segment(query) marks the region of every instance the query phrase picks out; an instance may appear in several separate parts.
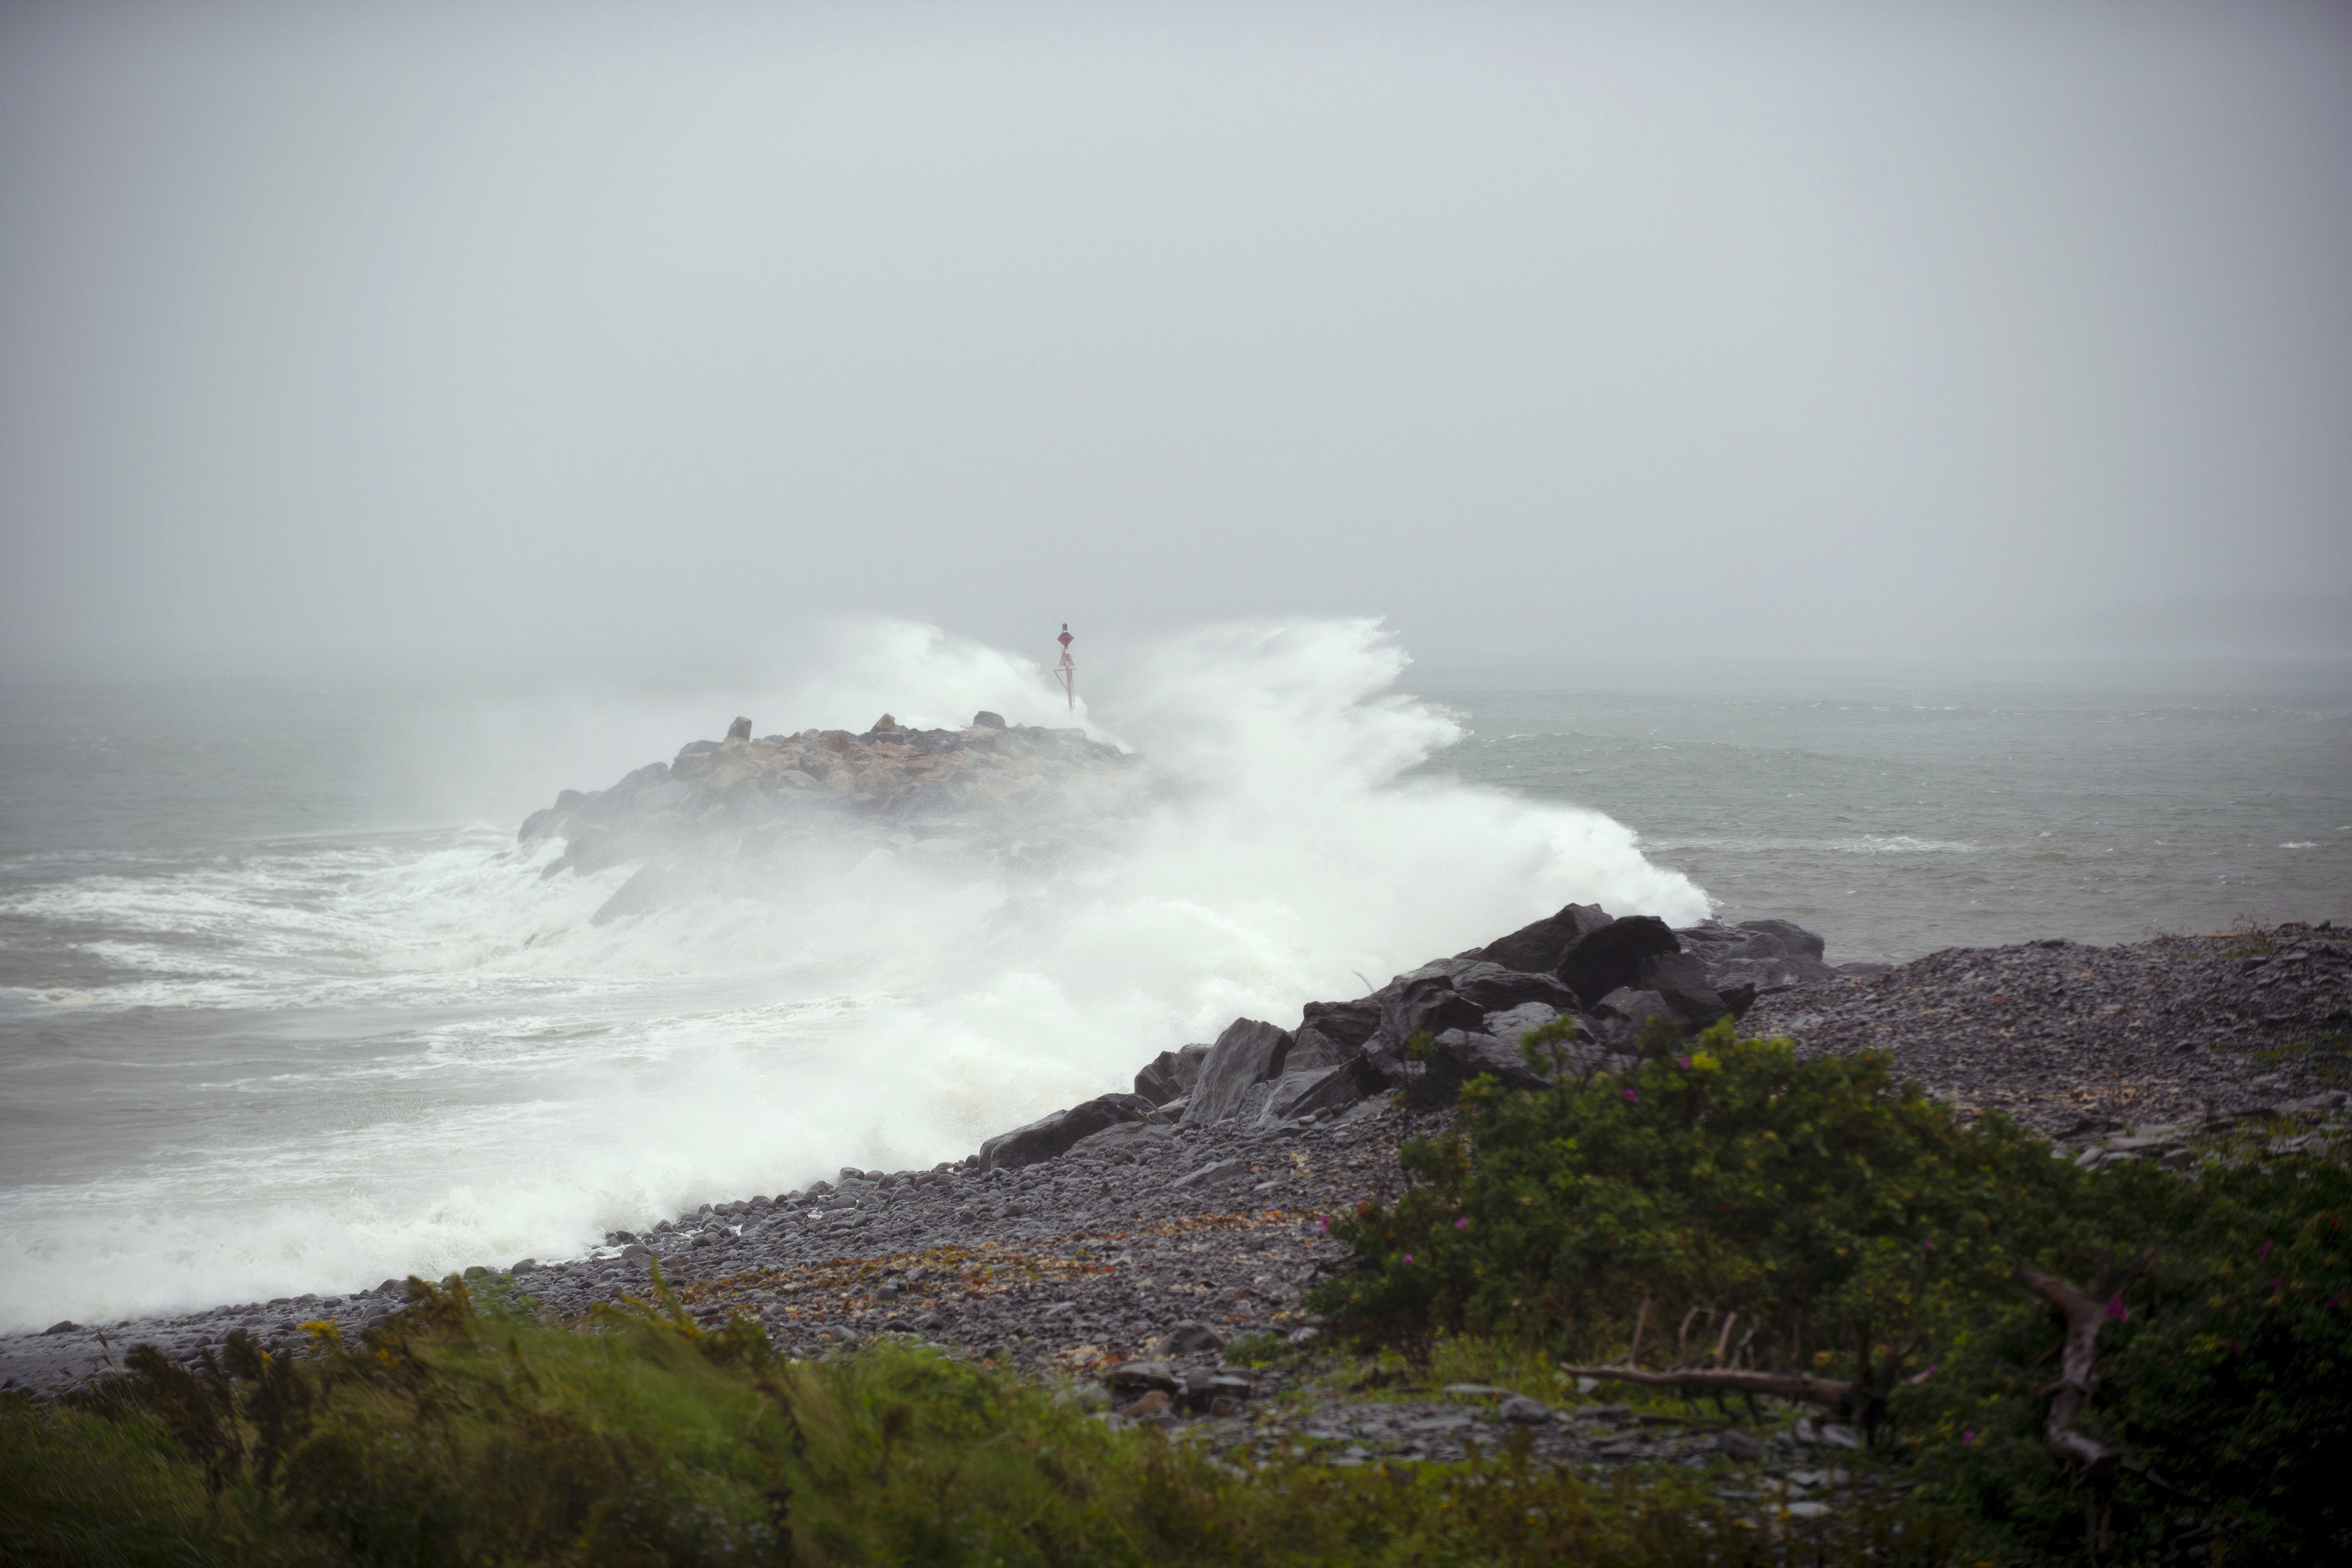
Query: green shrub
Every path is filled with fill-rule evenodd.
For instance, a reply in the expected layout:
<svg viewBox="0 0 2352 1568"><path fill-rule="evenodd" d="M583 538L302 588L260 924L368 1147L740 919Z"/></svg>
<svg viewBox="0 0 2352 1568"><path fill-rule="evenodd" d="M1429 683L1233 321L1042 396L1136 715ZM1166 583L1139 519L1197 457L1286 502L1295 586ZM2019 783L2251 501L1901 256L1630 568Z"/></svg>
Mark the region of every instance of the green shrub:
<svg viewBox="0 0 2352 1568"><path fill-rule="evenodd" d="M1596 1363L1641 1356L1653 1366L1748 1365L1852 1381L1864 1424L1900 1416L1904 1452L1968 1514L1985 1550L2063 1561L2084 1549L2136 1552L2190 1531L2227 1542L2239 1560L2352 1557L2332 1468L2352 1446L2352 1272L2345 1236L2352 1181L2342 1160L2304 1156L2180 1177L2136 1161L2094 1173L2054 1157L2045 1142L1995 1114L1963 1127L1870 1055L1800 1061L1787 1041L1737 1040L1725 1024L1692 1044L1654 1029L1634 1068L1519 1095L1474 1083L1452 1131L1402 1152L1413 1184L1394 1205L1369 1204L1333 1228L1355 1251L1355 1269L1319 1286L1310 1301L1357 1343L1426 1355L1447 1335L1493 1336ZM2099 1342L2105 1380L2077 1428L2122 1452L2126 1462L2088 1475L2053 1458L2042 1436L2062 1320L2016 1279L2024 1267L2085 1288L2144 1255L2150 1262L2111 1301ZM1538 1030L1525 1047L1534 1060L1552 1043Z"/></svg>
<svg viewBox="0 0 2352 1568"><path fill-rule="evenodd" d="M2352 1450L2352 1174L2340 1162L2298 1156L2162 1184L2151 1198L2158 1241L2153 1268L2115 1308L2100 1336L2104 1382L2081 1427L2132 1461L2086 1487L2054 1466L2041 1440L2053 1320L2037 1302L2015 1301L1959 1347L1935 1392L1936 1442L1928 1446L1929 1469L1995 1539L2058 1563L2080 1552L2088 1509L2111 1553L2126 1557L2209 1536L2235 1562L2352 1561L2352 1511L2340 1487L2341 1456Z"/></svg>
<svg viewBox="0 0 2352 1568"><path fill-rule="evenodd" d="M1735 1039L1727 1023L1689 1044L1654 1031L1634 1070L1581 1079L1563 1075L1549 1092L1513 1093L1474 1082L1452 1133L1408 1145L1402 1161L1416 1183L1394 1205L1369 1205L1333 1228L1355 1251L1357 1268L1320 1288L1312 1304L1359 1342L1423 1347L1441 1332L1536 1339L1582 1355L1624 1354L1639 1324L1648 1351L1686 1353L1693 1331L1761 1364L1851 1376L1865 1369L1922 1365L1978 1299L2021 1262L2074 1274L2102 1252L2129 1203L2091 1202L2097 1180L2051 1155L2043 1142L1995 1114L1964 1127L1909 1085L1895 1086L1881 1055L1800 1061L1787 1041ZM2105 1188L2147 1184L2146 1173L2108 1178Z"/></svg>

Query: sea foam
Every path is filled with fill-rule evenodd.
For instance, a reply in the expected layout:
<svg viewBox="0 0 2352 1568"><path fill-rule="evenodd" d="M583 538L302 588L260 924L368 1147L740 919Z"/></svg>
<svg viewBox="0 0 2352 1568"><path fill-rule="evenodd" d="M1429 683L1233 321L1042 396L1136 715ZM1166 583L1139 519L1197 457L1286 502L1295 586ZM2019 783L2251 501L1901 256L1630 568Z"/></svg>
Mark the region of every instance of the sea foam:
<svg viewBox="0 0 2352 1568"><path fill-rule="evenodd" d="M123 949L123 981L73 1005L122 1010L122 1067L175 1121L131 1160L77 1159L0 1195L0 1320L15 1327L368 1285L385 1276L567 1255L698 1203L793 1188L845 1164L896 1168L961 1157L982 1136L1127 1082L1141 1062L1246 1015L1292 1024L1305 1001L1356 996L1400 970L1493 938L1573 900L1687 923L1710 907L1688 879L1648 864L1628 828L1601 815L1412 774L1461 735L1446 711L1398 691L1405 655L1368 620L1203 627L1147 649L1106 703L1076 718L1142 754L1149 800L1127 841L1080 875L1010 899L992 876L885 858L855 877L782 884L766 896L702 899L595 926L588 919L629 871L540 879L552 846L516 847L509 826L260 850L160 879L95 879L44 890L58 915L103 916ZM790 679L780 725L863 725L886 707L909 724L959 724L988 707L1016 721L1071 721L1041 666L908 623L846 631L828 661Z"/></svg>

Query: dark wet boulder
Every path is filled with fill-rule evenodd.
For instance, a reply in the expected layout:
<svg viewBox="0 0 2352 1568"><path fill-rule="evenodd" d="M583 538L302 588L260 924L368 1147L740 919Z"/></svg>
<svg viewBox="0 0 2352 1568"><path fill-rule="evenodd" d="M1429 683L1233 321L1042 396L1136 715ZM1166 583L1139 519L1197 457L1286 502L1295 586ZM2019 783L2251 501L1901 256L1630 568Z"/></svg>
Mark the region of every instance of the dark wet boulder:
<svg viewBox="0 0 2352 1568"><path fill-rule="evenodd" d="M1606 1025L1613 1026L1612 1035L1630 1039L1650 1017L1660 1016L1681 1021L1666 1000L1655 991L1627 986L1613 990L1596 1004L1594 1012Z"/></svg>
<svg viewBox="0 0 2352 1568"><path fill-rule="evenodd" d="M1280 1079L1295 1037L1269 1023L1237 1018L1220 1037L1204 1059L1192 1088L1184 1118L1187 1124L1212 1123L1241 1114L1248 1107L1254 1087Z"/></svg>
<svg viewBox="0 0 2352 1568"><path fill-rule="evenodd" d="M1835 973L1821 958L1826 947L1822 938L1787 921L1760 920L1728 925L1713 920L1677 932L1685 952L1703 961L1717 991L1752 984L1758 994L1766 994L1803 984L1821 984Z"/></svg>
<svg viewBox="0 0 2352 1568"><path fill-rule="evenodd" d="M1569 944L1611 922L1612 917L1598 906L1570 903L1551 916L1537 921L1469 955L1517 971L1553 973Z"/></svg>
<svg viewBox="0 0 2352 1568"><path fill-rule="evenodd" d="M1136 1074L1134 1083L1135 1092L1151 1100L1158 1107L1188 1095L1198 1079L1202 1065L1213 1047L1205 1045L1188 1045L1176 1051L1163 1051Z"/></svg>
<svg viewBox="0 0 2352 1568"><path fill-rule="evenodd" d="M1507 1042L1493 1033L1456 1028L1436 1035L1402 1084L1408 1105L1423 1110L1442 1109L1458 1102L1463 1087L1475 1077L1490 1077L1504 1087L1522 1089L1542 1087L1547 1079L1526 1064L1513 1041Z"/></svg>
<svg viewBox="0 0 2352 1568"><path fill-rule="evenodd" d="M1670 1010L1692 1029L1701 1028L1731 1011L1713 983L1709 966L1700 957L1688 952L1652 954L1642 961L1639 971L1640 987L1658 994Z"/></svg>
<svg viewBox="0 0 2352 1568"><path fill-rule="evenodd" d="M739 716L732 721L726 734L726 740L749 742L751 738L752 721L749 717Z"/></svg>
<svg viewBox="0 0 2352 1568"><path fill-rule="evenodd" d="M1142 1096L1132 1094L1108 1094L985 1141L980 1152L979 1163L982 1172L1016 1169L1055 1157L1084 1138L1121 1122L1141 1121L1156 1108Z"/></svg>
<svg viewBox="0 0 2352 1568"><path fill-rule="evenodd" d="M1391 1088L1390 1082L1369 1058L1360 1055L1313 1078L1295 1094L1270 1101L1269 1109L1275 1120L1288 1121L1319 1113L1327 1115L1344 1110Z"/></svg>
<svg viewBox="0 0 2352 1568"><path fill-rule="evenodd" d="M1335 1066L1359 1056L1381 1027L1382 1010L1377 996L1348 1002L1316 1002L1307 1004L1286 1066L1290 1070Z"/></svg>
<svg viewBox="0 0 2352 1568"><path fill-rule="evenodd" d="M1003 731L1006 729L1006 722L1001 715L990 710L979 710L971 720L971 727Z"/></svg>
<svg viewBox="0 0 2352 1568"><path fill-rule="evenodd" d="M1618 919L1577 939L1566 949L1556 970L1557 976L1588 1008L1616 989L1639 986L1642 960L1681 951L1675 933L1655 916L1633 916Z"/></svg>
<svg viewBox="0 0 2352 1568"><path fill-rule="evenodd" d="M1825 939L1787 920L1763 919L1738 922L1738 930L1769 935L1780 940L1789 952L1821 959L1825 956Z"/></svg>
<svg viewBox="0 0 2352 1568"><path fill-rule="evenodd" d="M1577 1010L1578 995L1549 975L1509 970L1490 962L1458 959L1444 960L1399 976L1375 994L1383 1016L1370 1053L1381 1059L1392 1058L1417 1034L1425 1032L1433 1036L1453 1028L1484 1030L1488 1015L1540 1002L1559 1013Z"/></svg>

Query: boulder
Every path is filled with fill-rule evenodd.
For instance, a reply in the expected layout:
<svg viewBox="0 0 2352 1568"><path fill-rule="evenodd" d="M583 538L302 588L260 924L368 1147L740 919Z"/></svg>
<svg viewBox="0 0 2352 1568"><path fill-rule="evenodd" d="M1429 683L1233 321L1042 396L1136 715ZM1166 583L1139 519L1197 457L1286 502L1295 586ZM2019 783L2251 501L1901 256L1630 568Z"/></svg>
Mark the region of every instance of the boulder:
<svg viewBox="0 0 2352 1568"><path fill-rule="evenodd" d="M1570 903L1556 913L1524 927L1476 952L1476 956L1511 970L1547 973L1555 972L1568 945L1611 922L1612 918L1598 906Z"/></svg>
<svg viewBox="0 0 2352 1568"><path fill-rule="evenodd" d="M1790 921L1777 919L1764 919L1738 922L1738 930L1766 934L1779 939L1789 952L1821 959L1825 957L1825 942L1822 937Z"/></svg>
<svg viewBox="0 0 2352 1568"><path fill-rule="evenodd" d="M971 727L1003 731L1006 729L1006 722L1001 715L990 710L980 710L974 716L971 721Z"/></svg>
<svg viewBox="0 0 2352 1568"><path fill-rule="evenodd" d="M1423 1109L1437 1109L1457 1103L1463 1085L1484 1075L1510 1089L1538 1089L1549 1081L1545 1074L1529 1066L1517 1048L1525 1033L1552 1021L1559 1014L1546 1003L1529 1003L1487 1015L1481 1029L1450 1029L1434 1037L1417 1070L1409 1069L1406 1083L1408 1103Z"/></svg>
<svg viewBox="0 0 2352 1568"><path fill-rule="evenodd" d="M1554 973L1588 1008L1616 989L1638 986L1641 963L1645 958L1681 951L1675 934L1661 920L1652 916L1633 916L1615 920L1574 940L1564 952Z"/></svg>
<svg viewBox="0 0 2352 1568"><path fill-rule="evenodd" d="M1172 1394L1181 1386L1174 1369L1166 1363L1158 1361L1135 1360L1119 1363L1110 1368L1105 1375L1105 1383L1115 1394L1134 1395L1148 1390Z"/></svg>
<svg viewBox="0 0 2352 1568"><path fill-rule="evenodd" d="M1613 990L1596 1004L1594 1010L1606 1023L1619 1026L1612 1030L1613 1035L1628 1039L1639 1032L1641 1026L1653 1016L1664 1016L1681 1022L1680 1017L1660 994L1654 991L1628 986Z"/></svg>
<svg viewBox="0 0 2352 1568"><path fill-rule="evenodd" d="M1163 1051L1136 1074L1134 1084L1135 1092L1161 1106L1188 1094L1198 1079L1202 1063L1213 1047L1205 1045L1187 1045L1177 1051Z"/></svg>
<svg viewBox="0 0 2352 1568"><path fill-rule="evenodd" d="M1349 1108L1389 1088L1388 1080L1367 1058L1360 1056L1325 1071L1298 1093L1286 1100L1277 1099L1270 1107L1275 1116L1282 1120L1293 1120L1318 1113L1330 1114Z"/></svg>
<svg viewBox="0 0 2352 1568"><path fill-rule="evenodd" d="M1212 1123L1242 1113L1254 1086L1280 1078L1295 1037L1269 1023L1237 1018L1220 1037L1204 1059L1192 1090L1184 1119L1188 1124Z"/></svg>
<svg viewBox="0 0 2352 1568"><path fill-rule="evenodd" d="M1457 958L1441 961L1397 977L1374 995L1381 1009L1381 1023L1366 1054L1393 1080L1402 1081L1405 1049L1414 1035L1425 1032L1434 1037L1454 1028L1483 1034L1489 1014L1538 1003L1558 1013L1576 1010L1577 994L1548 975L1509 970L1484 960Z"/></svg>
<svg viewBox="0 0 2352 1568"><path fill-rule="evenodd" d="M1720 993L1751 984L1758 995L1830 980L1836 973L1822 960L1822 939L1786 921L1751 921L1734 926L1711 921L1678 932L1685 952L1702 960L1707 968L1710 984Z"/></svg>
<svg viewBox="0 0 2352 1568"><path fill-rule="evenodd" d="M729 741L742 741L748 742L751 738L752 722L750 718L739 716L731 723L725 737Z"/></svg>
<svg viewBox="0 0 2352 1568"><path fill-rule="evenodd" d="M1177 1322L1164 1338L1163 1350L1168 1355L1182 1355L1206 1352L1218 1352L1225 1349L1226 1340L1208 1325L1196 1321L1187 1320Z"/></svg>
<svg viewBox="0 0 2352 1568"><path fill-rule="evenodd" d="M879 734L893 732L903 729L892 714L885 712L869 728L869 733Z"/></svg>
<svg viewBox="0 0 2352 1568"><path fill-rule="evenodd" d="M1080 1140L1119 1122L1142 1121L1155 1107L1141 1095L1114 1093L1100 1097L985 1141L980 1152L981 1172L1016 1169L1060 1155Z"/></svg>
<svg viewBox="0 0 2352 1568"><path fill-rule="evenodd" d="M1315 1002L1307 1004L1286 1066L1293 1070L1319 1066L1333 1067L1359 1057L1381 1027L1382 1009L1376 996L1347 1003Z"/></svg>
<svg viewBox="0 0 2352 1568"><path fill-rule="evenodd" d="M1638 978L1642 988L1656 994L1692 1029L1701 1028L1731 1011L1712 983L1708 966L1697 954L1676 952L1646 956L1641 963Z"/></svg>

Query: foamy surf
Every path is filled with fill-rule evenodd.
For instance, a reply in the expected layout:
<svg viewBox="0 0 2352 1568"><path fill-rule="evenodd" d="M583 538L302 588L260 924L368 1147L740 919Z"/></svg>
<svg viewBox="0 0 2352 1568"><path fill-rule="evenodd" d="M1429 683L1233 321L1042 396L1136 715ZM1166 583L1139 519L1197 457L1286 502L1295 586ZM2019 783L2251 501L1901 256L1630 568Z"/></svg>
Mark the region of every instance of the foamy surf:
<svg viewBox="0 0 2352 1568"><path fill-rule="evenodd" d="M1118 702L1087 721L1145 752L1163 788L1121 853L1008 910L1003 889L970 875L906 863L766 898L708 899L594 926L588 920L628 869L541 879L548 846L517 847L508 827L270 847L152 877L92 876L21 898L14 913L103 926L114 980L79 994L18 992L11 1011L112 1014L117 1028L79 1111L110 1127L107 1153L52 1151L51 1180L16 1181L0 1200L0 1321L15 1327L372 1284L384 1276L569 1254L699 1202L786 1190L845 1163L898 1168L961 1156L982 1136L1125 1082L1138 1063L1248 1014L1289 1022L1307 1000L1338 997L1575 900L1687 923L1708 911L1698 888L1646 862L1628 828L1597 814L1404 774L1461 736L1444 711L1393 689L1406 659L1370 621L1208 627L1151 649ZM1045 708L1041 670L919 627L886 625L803 680L811 724L896 700L910 714L954 717L1022 694ZM57 1063L36 1092L67 1090L69 1065Z"/></svg>

